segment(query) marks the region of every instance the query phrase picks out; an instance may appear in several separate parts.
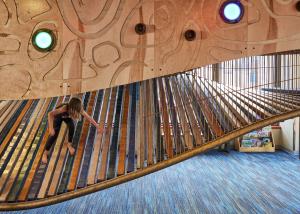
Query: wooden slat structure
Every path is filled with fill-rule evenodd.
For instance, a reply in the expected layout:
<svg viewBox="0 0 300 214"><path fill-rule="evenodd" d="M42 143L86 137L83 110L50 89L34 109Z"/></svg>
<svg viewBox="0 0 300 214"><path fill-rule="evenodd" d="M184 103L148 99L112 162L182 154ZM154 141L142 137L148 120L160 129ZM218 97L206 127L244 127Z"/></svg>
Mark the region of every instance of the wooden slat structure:
<svg viewBox="0 0 300 214"><path fill-rule="evenodd" d="M56 142L51 151L48 163L43 165L41 159L49 134L47 128L47 113L71 97L59 97L36 100L12 101L0 101L0 210L11 210L36 207L63 201L115 185L161 169L227 142L241 135L257 128L300 115L300 96L298 84L298 69L292 71L293 75L282 79L282 84L290 86L275 90L272 79L268 79L262 84L250 85L251 75L247 75L252 69L246 71L243 79L245 87L236 87L235 82L225 84L229 77L237 76L233 73L228 77L228 70L220 70L220 78L217 82L203 74L203 70L196 70L171 76L158 78L145 81L82 94L83 107L100 125L104 129L103 133L98 134L95 128L83 119L77 121L74 136L74 145L77 153L73 156L69 155L66 144L67 125L63 124ZM270 76L273 71L264 71L263 75Z"/></svg>

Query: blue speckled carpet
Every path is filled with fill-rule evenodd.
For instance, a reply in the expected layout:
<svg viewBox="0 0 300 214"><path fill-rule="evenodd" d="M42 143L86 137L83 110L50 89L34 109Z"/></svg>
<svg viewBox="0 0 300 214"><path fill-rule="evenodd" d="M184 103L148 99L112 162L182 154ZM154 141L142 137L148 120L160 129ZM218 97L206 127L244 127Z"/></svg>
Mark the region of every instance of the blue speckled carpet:
<svg viewBox="0 0 300 214"><path fill-rule="evenodd" d="M222 152L212 151L163 170L133 181L90 195L52 206L20 212L16 213L83 213L85 214L92 213L193 213L300 213L300 160L284 152L279 152L268 154L250 154L240 153L232 151L229 155Z"/></svg>

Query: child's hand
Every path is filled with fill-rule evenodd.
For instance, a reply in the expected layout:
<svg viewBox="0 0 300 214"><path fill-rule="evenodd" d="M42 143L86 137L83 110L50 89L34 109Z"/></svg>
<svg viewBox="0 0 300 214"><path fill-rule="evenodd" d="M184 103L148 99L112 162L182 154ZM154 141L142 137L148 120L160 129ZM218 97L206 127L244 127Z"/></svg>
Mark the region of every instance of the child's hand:
<svg viewBox="0 0 300 214"><path fill-rule="evenodd" d="M49 134L50 136L54 136L55 134L55 130L53 128L49 128Z"/></svg>

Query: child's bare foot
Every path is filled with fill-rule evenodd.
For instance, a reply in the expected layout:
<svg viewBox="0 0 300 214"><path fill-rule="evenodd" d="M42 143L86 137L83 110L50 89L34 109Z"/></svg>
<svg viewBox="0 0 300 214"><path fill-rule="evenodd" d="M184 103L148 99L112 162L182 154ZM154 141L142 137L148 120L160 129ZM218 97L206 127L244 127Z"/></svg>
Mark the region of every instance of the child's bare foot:
<svg viewBox="0 0 300 214"><path fill-rule="evenodd" d="M73 156L75 152L75 150L71 143L68 143L67 145L70 155Z"/></svg>
<svg viewBox="0 0 300 214"><path fill-rule="evenodd" d="M46 151L45 153L44 151L42 158L42 163L47 164L48 160Z"/></svg>

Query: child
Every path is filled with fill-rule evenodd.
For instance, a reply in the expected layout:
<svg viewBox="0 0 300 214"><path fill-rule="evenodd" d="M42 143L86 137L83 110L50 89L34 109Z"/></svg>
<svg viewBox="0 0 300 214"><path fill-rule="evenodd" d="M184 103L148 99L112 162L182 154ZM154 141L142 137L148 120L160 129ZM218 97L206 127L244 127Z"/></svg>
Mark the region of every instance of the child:
<svg viewBox="0 0 300 214"><path fill-rule="evenodd" d="M70 155L74 155L75 151L74 147L72 146L72 142L75 128L74 121L79 119L81 114L85 118L97 128L98 132L103 132L100 128L98 123L83 110L82 103L81 99L76 97L72 97L68 103L65 103L59 106L54 110L48 113L49 136L46 145L46 149L42 157L42 162L46 164L48 160L48 155L52 145L53 145L57 138L63 121L66 123L68 128L68 142L67 146L70 153Z"/></svg>

